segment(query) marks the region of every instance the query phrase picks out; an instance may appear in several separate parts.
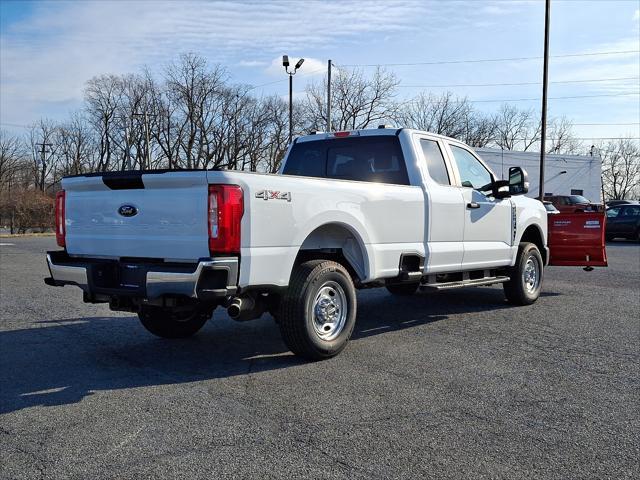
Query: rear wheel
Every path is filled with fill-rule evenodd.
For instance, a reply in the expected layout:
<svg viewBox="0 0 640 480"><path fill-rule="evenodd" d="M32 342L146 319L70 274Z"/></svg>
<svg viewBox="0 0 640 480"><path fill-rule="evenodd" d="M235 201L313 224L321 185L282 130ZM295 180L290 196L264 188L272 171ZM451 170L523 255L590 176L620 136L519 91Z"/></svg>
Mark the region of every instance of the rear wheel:
<svg viewBox="0 0 640 480"><path fill-rule="evenodd" d="M151 333L159 337L171 339L182 338L186 338L191 336L198 332L211 317L211 312L207 310L203 310L196 307L173 308L155 307L143 307L138 314L140 320L143 326Z"/></svg>
<svg viewBox="0 0 640 480"><path fill-rule="evenodd" d="M297 355L312 360L319 360L332 357L340 353L345 347L354 329L356 316L356 297L355 288L348 272L343 266L333 261L321 260L313 260L300 264L294 268L288 290L281 300L278 317L282 338L290 350Z"/></svg>
<svg viewBox="0 0 640 480"><path fill-rule="evenodd" d="M386 285L386 289L391 293L395 295L402 296L409 296L415 294L419 286L419 283L407 283L405 284L394 284Z"/></svg>
<svg viewBox="0 0 640 480"><path fill-rule="evenodd" d="M540 294L543 277L544 265L540 252L535 244L522 242L519 247L515 266L510 269L510 280L504 284L504 292L508 301L516 305L528 305L534 303L538 298Z"/></svg>

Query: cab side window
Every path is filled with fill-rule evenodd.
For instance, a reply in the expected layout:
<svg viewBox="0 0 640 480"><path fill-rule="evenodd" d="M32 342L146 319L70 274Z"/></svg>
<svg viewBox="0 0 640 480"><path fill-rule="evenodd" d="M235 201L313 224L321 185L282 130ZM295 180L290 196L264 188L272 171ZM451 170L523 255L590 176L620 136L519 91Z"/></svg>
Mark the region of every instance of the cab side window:
<svg viewBox="0 0 640 480"><path fill-rule="evenodd" d="M606 216L609 218L614 218L618 216L620 212L620 208L610 208L606 210Z"/></svg>
<svg viewBox="0 0 640 480"><path fill-rule="evenodd" d="M450 145L459 173L462 186L473 188L480 191L489 191L493 180L491 173L471 153L464 149L454 145Z"/></svg>
<svg viewBox="0 0 640 480"><path fill-rule="evenodd" d="M423 154L427 165L427 169L430 176L436 183L443 185L449 185L451 184L444 158L437 142L432 140L425 139L421 139L420 142Z"/></svg>

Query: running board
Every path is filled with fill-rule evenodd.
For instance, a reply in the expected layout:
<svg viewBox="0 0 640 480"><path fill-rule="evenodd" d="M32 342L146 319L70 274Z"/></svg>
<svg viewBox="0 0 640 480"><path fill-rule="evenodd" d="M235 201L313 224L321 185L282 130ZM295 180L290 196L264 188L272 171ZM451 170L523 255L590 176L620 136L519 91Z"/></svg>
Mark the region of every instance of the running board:
<svg viewBox="0 0 640 480"><path fill-rule="evenodd" d="M425 283L420 285L420 289L437 290L443 290L466 287L479 286L483 286L501 283L509 281L511 277L505 276L496 276L494 277L487 277L476 279L472 279L450 282Z"/></svg>

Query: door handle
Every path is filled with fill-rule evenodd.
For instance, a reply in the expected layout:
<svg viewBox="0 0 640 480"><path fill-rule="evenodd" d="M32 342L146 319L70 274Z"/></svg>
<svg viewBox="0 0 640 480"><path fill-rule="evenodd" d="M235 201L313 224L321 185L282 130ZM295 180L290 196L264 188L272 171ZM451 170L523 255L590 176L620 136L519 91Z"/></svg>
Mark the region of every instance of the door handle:
<svg viewBox="0 0 640 480"><path fill-rule="evenodd" d="M480 204L476 202L469 202L471 203L467 203L467 208L470 209L476 209L480 208Z"/></svg>

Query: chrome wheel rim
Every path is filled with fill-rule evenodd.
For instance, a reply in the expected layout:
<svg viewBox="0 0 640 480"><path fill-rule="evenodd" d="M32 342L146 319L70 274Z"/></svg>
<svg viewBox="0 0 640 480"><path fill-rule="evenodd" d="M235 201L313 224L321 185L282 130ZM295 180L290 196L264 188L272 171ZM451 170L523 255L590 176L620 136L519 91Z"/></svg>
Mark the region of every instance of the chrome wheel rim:
<svg viewBox="0 0 640 480"><path fill-rule="evenodd" d="M336 338L342 331L346 322L348 310L346 294L341 286L332 280L323 284L316 295L314 300L312 309L314 330L319 337L326 341L330 341Z"/></svg>
<svg viewBox="0 0 640 480"><path fill-rule="evenodd" d="M540 284L540 266L537 258L531 255L527 260L524 268L523 275L523 281L525 288L528 293L532 293L537 290Z"/></svg>

